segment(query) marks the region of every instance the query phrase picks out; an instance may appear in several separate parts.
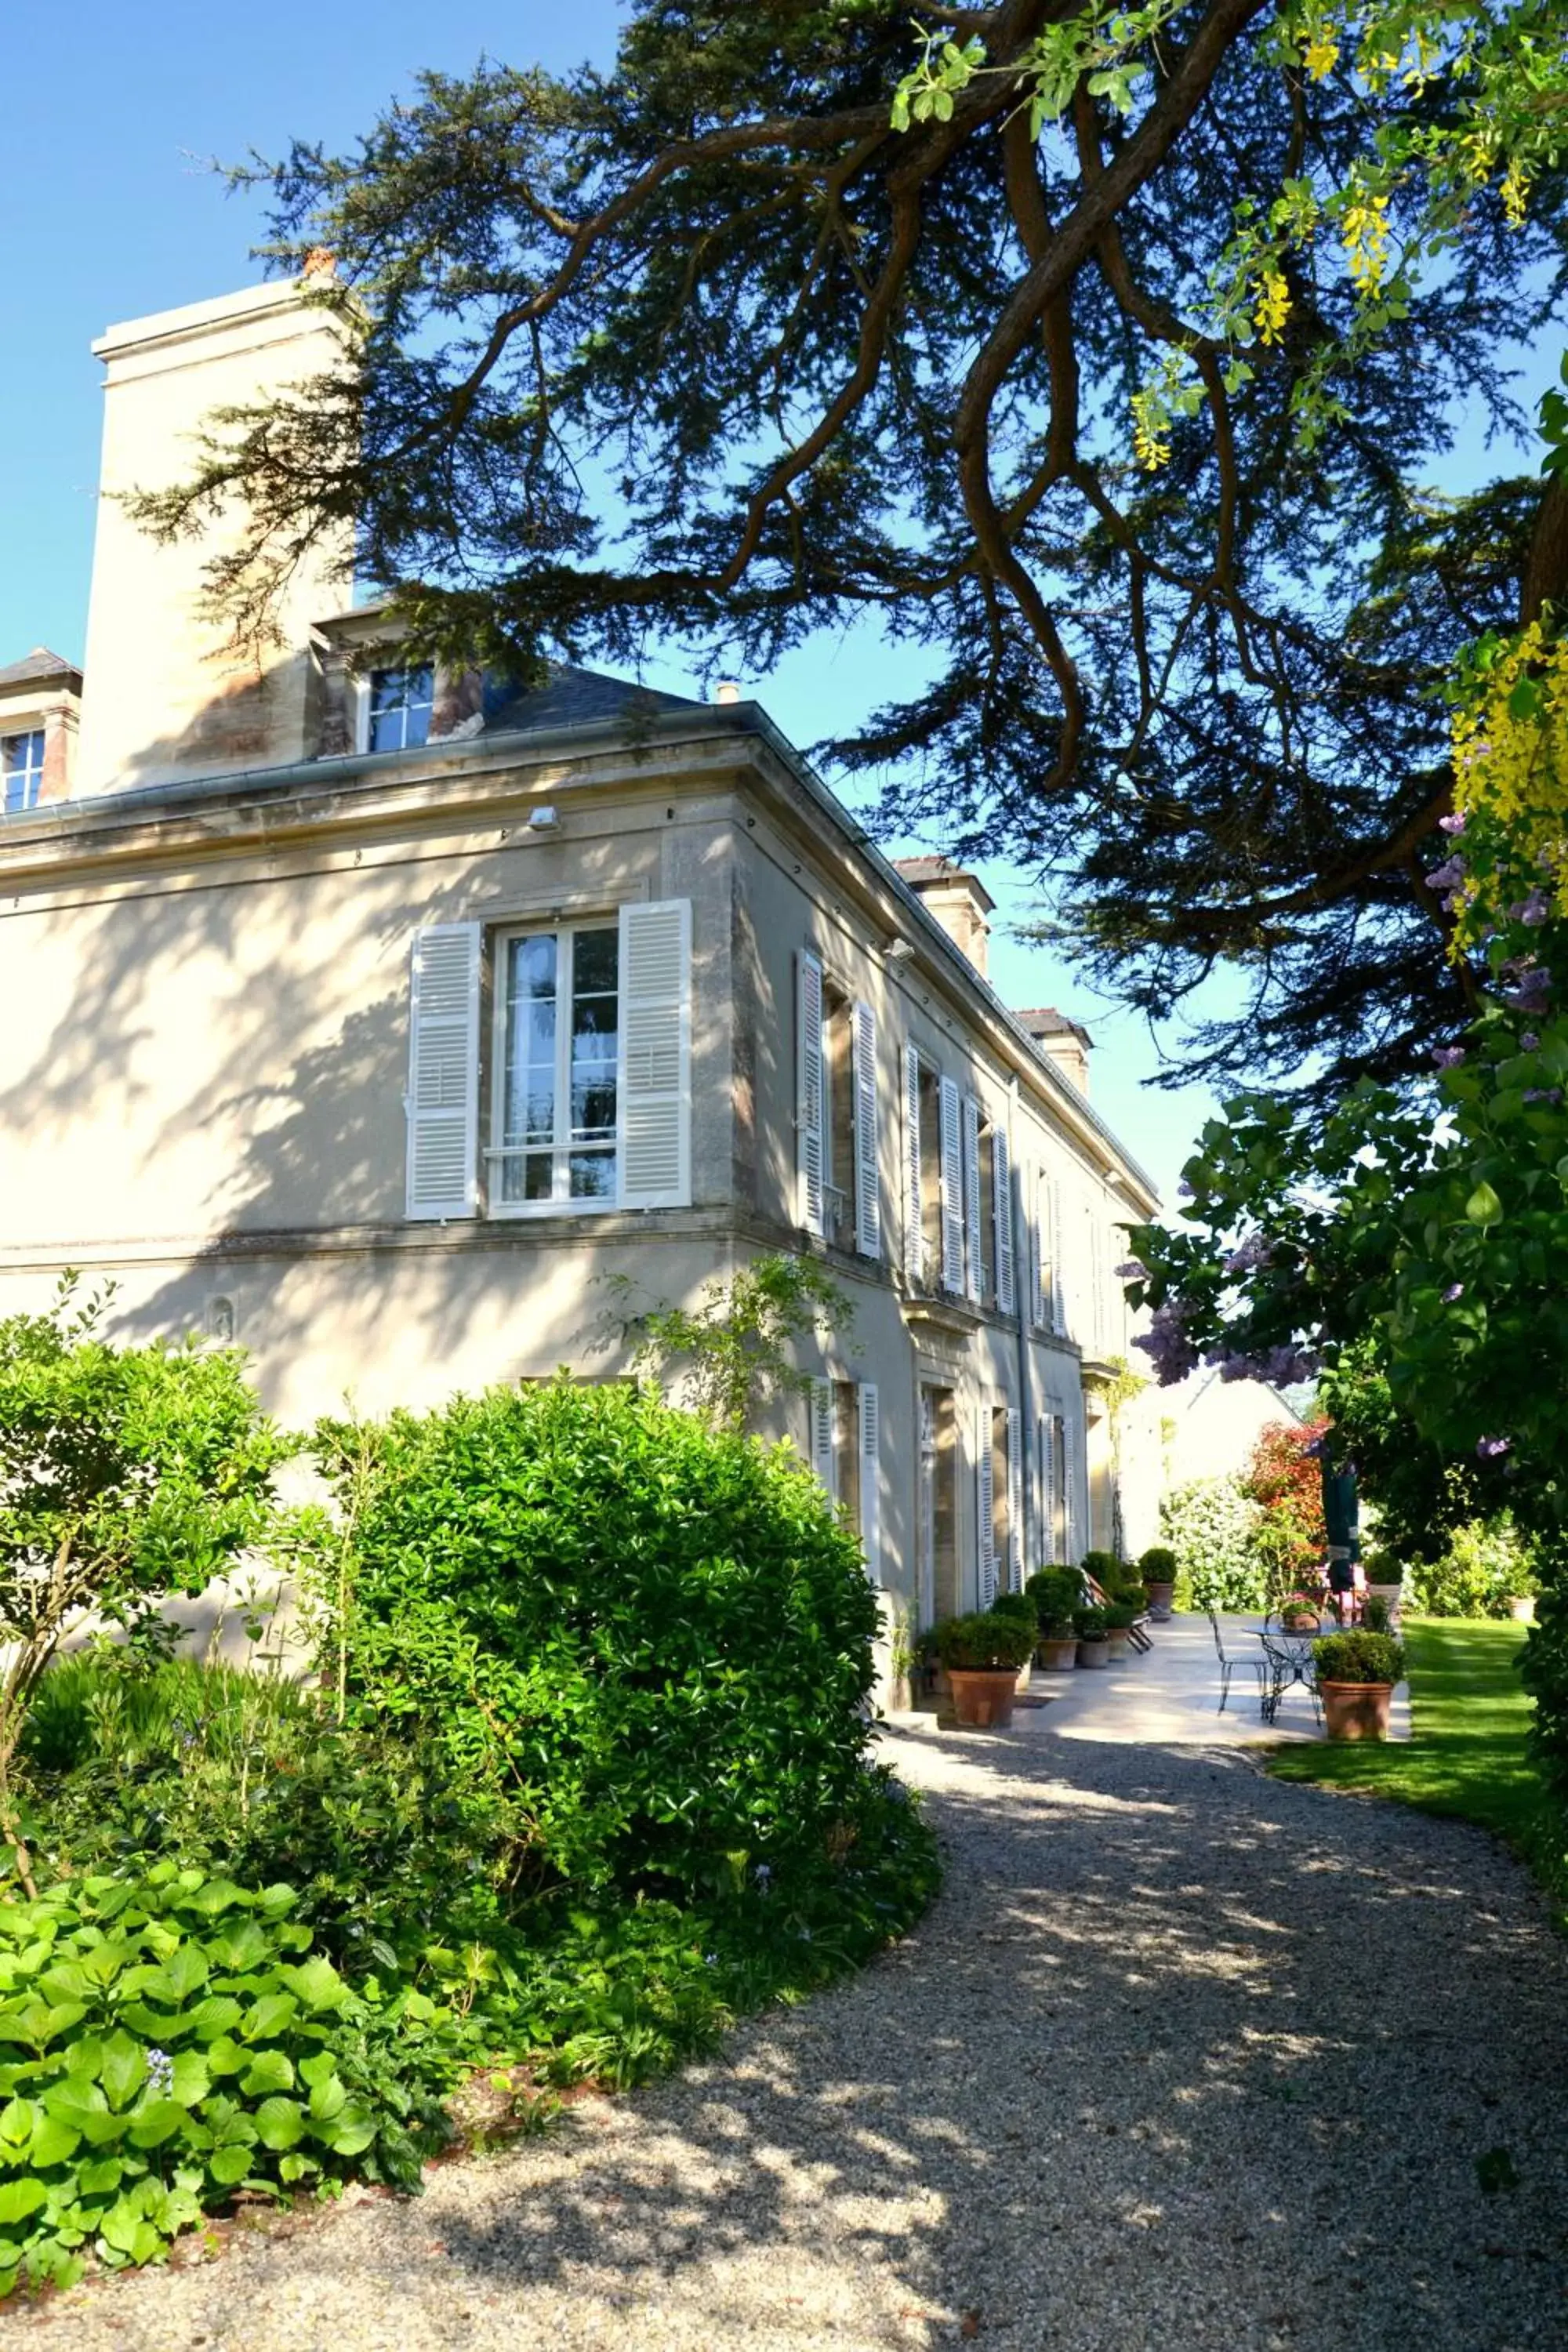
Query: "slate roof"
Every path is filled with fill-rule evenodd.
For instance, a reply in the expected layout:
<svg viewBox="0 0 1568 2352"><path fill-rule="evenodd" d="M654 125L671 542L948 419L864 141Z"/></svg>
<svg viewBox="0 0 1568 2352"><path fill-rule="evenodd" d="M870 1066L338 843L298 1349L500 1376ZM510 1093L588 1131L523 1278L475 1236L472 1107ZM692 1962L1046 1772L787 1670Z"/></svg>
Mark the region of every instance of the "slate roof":
<svg viewBox="0 0 1568 2352"><path fill-rule="evenodd" d="M484 735L532 731L550 728L621 719L634 723L639 714L707 708L700 702L590 670L551 662L547 683L486 708Z"/></svg>
<svg viewBox="0 0 1568 2352"><path fill-rule="evenodd" d="M0 689L13 686L39 682L52 678L74 678L79 687L80 673L77 667L44 647L37 647L20 661L0 668Z"/></svg>

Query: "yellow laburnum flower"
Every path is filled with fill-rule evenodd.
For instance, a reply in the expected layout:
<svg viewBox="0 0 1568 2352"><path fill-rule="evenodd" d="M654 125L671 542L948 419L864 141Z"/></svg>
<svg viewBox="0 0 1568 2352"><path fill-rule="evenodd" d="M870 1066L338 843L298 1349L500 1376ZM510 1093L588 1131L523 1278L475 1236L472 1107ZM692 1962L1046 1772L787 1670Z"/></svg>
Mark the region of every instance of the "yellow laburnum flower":
<svg viewBox="0 0 1568 2352"><path fill-rule="evenodd" d="M1550 640L1539 622L1522 631L1488 675L1483 689L1456 713L1451 734L1457 813L1463 816L1487 814L1508 828L1519 869L1508 886L1509 895L1525 896L1524 877L1548 890L1558 916L1568 915L1568 640ZM1455 953L1479 941L1500 914L1472 884L1460 889L1456 901ZM1516 689L1528 679L1535 689L1518 712L1513 707Z"/></svg>
<svg viewBox="0 0 1568 2352"><path fill-rule="evenodd" d="M1523 226L1525 222L1529 181L1517 157L1510 162L1501 185L1500 193L1506 216L1510 226L1517 229Z"/></svg>
<svg viewBox="0 0 1568 2352"><path fill-rule="evenodd" d="M1387 216L1387 196L1378 195L1349 205L1343 217L1342 234L1352 280L1363 299L1375 295L1384 279L1390 231Z"/></svg>
<svg viewBox="0 0 1568 2352"><path fill-rule="evenodd" d="M1321 81L1334 67L1340 54L1339 41L1334 30L1324 21L1309 33L1304 45L1303 60L1310 77L1314 82Z"/></svg>
<svg viewBox="0 0 1568 2352"><path fill-rule="evenodd" d="M1289 289L1282 273L1274 268L1265 271L1258 285L1253 318L1261 342L1266 346L1275 344L1279 339L1291 307Z"/></svg>
<svg viewBox="0 0 1568 2352"><path fill-rule="evenodd" d="M1152 395L1147 393L1133 394L1131 405L1132 411L1134 452L1138 463L1146 471L1159 471L1169 460L1171 450L1167 418Z"/></svg>

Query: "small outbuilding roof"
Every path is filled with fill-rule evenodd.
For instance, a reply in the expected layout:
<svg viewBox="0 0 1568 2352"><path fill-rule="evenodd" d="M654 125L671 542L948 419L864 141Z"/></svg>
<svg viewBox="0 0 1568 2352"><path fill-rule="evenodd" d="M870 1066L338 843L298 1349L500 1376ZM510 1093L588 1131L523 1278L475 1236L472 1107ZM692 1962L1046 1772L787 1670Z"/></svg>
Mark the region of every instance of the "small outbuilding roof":
<svg viewBox="0 0 1568 2352"><path fill-rule="evenodd" d="M15 686L43 682L52 678L71 679L79 689L82 675L76 666L45 647L36 648L21 660L0 668L0 689Z"/></svg>

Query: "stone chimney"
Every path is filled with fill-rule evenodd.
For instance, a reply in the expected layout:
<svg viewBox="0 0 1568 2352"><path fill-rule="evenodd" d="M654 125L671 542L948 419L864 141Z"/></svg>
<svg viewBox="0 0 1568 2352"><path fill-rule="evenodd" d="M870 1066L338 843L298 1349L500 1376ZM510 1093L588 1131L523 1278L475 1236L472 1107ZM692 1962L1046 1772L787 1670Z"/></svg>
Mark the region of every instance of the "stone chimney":
<svg viewBox="0 0 1568 2352"><path fill-rule="evenodd" d="M237 650L225 624L202 611L203 568L234 530L219 516L205 535L163 546L138 529L121 500L126 492L169 488L195 467L197 439L216 407L253 404L331 370L341 348L331 314L306 301L301 281L282 281L111 327L92 347L105 365L105 425L75 793L81 794L304 758L311 751L313 682L310 624L342 603L353 560L349 542L313 552L287 587L278 610L279 641L249 653Z"/></svg>
<svg viewBox="0 0 1568 2352"><path fill-rule="evenodd" d="M1093 1045L1089 1033L1079 1024L1051 1008L1037 1008L1016 1012L1014 1016L1028 1032L1041 1055L1054 1064L1086 1098L1089 1093L1089 1056Z"/></svg>
<svg viewBox="0 0 1568 2352"><path fill-rule="evenodd" d="M977 877L939 856L895 860L896 869L983 978L987 976L989 919L995 903Z"/></svg>

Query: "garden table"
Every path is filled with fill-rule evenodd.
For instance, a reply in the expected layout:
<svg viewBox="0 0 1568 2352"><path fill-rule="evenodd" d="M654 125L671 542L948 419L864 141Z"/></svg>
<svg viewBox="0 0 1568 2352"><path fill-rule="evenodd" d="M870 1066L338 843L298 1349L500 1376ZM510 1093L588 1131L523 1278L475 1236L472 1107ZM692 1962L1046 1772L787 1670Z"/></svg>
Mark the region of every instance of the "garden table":
<svg viewBox="0 0 1568 2352"><path fill-rule="evenodd" d="M1318 1631L1292 1632L1279 1627L1257 1629L1269 1671L1269 1682L1260 1706L1264 1720L1273 1723L1281 1698L1287 1689L1301 1683L1311 1697L1315 1707L1319 1705L1311 1646L1319 1637Z"/></svg>

